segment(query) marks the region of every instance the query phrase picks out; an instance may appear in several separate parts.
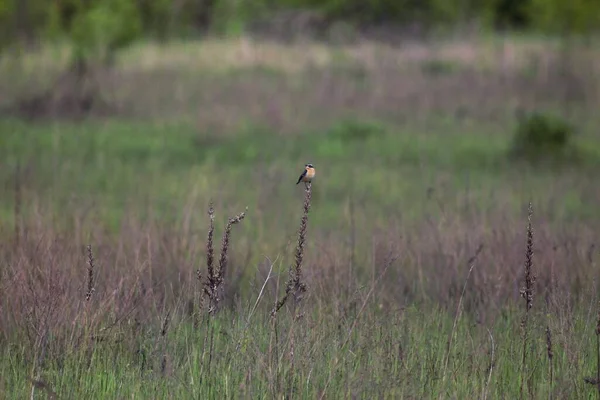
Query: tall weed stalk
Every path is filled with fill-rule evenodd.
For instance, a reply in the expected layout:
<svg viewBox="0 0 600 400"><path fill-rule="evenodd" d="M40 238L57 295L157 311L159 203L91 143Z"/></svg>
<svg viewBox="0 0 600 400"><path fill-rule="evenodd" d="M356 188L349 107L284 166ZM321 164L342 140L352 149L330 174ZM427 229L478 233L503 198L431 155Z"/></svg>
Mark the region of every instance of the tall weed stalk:
<svg viewBox="0 0 600 400"><path fill-rule="evenodd" d="M527 352L530 310L532 308L534 296L534 285L536 278L532 271L533 263L533 237L532 220L533 210L532 203L529 201L528 214L527 235L524 271L525 285L521 288L520 293L525 301L525 312L521 321L521 325L523 337L522 356L522 368L520 392L520 397L523 398L524 387L527 374Z"/></svg>

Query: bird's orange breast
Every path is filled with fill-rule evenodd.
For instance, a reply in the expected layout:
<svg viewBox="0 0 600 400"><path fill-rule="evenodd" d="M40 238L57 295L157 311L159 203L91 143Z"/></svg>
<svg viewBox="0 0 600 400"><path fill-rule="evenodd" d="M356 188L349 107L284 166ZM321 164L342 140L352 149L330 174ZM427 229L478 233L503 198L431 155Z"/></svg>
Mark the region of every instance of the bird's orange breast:
<svg viewBox="0 0 600 400"><path fill-rule="evenodd" d="M307 168L306 174L306 178L311 179L315 176L315 169L313 168Z"/></svg>

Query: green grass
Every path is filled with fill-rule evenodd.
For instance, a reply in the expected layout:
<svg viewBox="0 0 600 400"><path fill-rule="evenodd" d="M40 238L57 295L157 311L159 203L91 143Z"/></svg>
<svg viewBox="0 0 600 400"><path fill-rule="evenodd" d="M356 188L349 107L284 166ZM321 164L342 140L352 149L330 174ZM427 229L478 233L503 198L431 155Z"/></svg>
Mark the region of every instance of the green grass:
<svg viewBox="0 0 600 400"><path fill-rule="evenodd" d="M209 365L209 345L205 335L210 331L204 324L195 329L189 321L173 321L165 339L159 336L160 323L142 327L138 335L124 343L104 342L80 348L72 348L64 354L57 354L46 362L42 379L64 398L86 398L269 398L280 397L292 390L296 398L318 398L324 393L327 398L369 397L388 398L482 398L485 392L489 398L518 398L521 369L520 312L514 309L487 327L467 318L459 319L444 381L444 368L448 338L453 326L453 318L445 311L433 308L424 313L422 308L392 309L385 312L369 306L363 315L350 315L340 325L335 314L318 320L311 314L294 328L294 371L290 370L289 322L281 318L277 328L278 340L268 318L257 313L246 326L246 314L224 312L212 321L214 332L213 354ZM581 323L586 317L582 314L575 319L575 325L568 331L562 331L555 317L547 321L553 330L555 383L550 387L543 324L533 326L528 369L529 393L535 398L546 398L551 391L558 398L596 398L581 376L594 376L593 327ZM30 364L18 346L4 347L0 369L4 390L19 398L28 396ZM571 346L561 347L561 340L568 340ZM161 370L163 354L167 360L165 369ZM360 318L352 331L351 325L355 318Z"/></svg>
<svg viewBox="0 0 600 400"><path fill-rule="evenodd" d="M541 169L511 162L507 155L511 138L509 134L491 134L493 127L480 126L459 132L415 127L398 128L375 123L343 122L324 130L283 137L262 127L251 127L227 138L212 135L184 124L152 124L113 121L81 124L53 123L46 125L28 125L14 120L0 123L0 155L4 163L0 175L7 186L14 178L15 167L19 162L26 177L24 184L50 204L60 208L73 198L94 199L98 210L113 213L114 221L105 220L114 226L118 225L118 213L128 201L136 202L147 197L159 204L178 206L194 191L238 206L256 207L260 193L267 188L282 201L272 205L272 211L284 213L298 194L294 183L305 162L313 162L318 170L313 224L328 225L339 219L339 206L350 198L367 206L375 218L385 216L401 203L404 216L420 218L428 211L423 202L429 187L446 199L459 199L468 190L477 200L477 207L486 208L486 197L497 192L501 201L521 207L531 195L545 211L549 194L555 208L547 210L566 218L586 218L597 213L591 198L585 198L584 188L593 182L593 172L600 164L600 143L587 139L578 145L586 151L576 168L567 166ZM0 205L6 222L13 207L8 197ZM568 192L556 193L554 185L569 181L571 188Z"/></svg>

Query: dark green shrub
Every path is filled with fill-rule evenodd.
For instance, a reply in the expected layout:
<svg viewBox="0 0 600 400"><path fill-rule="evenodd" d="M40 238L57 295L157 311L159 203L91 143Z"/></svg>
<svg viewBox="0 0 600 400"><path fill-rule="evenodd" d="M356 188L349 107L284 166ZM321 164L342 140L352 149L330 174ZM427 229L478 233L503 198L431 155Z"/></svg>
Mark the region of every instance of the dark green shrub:
<svg viewBox="0 0 600 400"><path fill-rule="evenodd" d="M535 160L551 158L560 158L566 155L571 149L571 140L575 132L572 125L560 117L548 114L534 112L519 117L518 125L513 140L511 151L512 155L521 158L529 160Z"/></svg>
<svg viewBox="0 0 600 400"><path fill-rule="evenodd" d="M344 120L332 127L327 138L334 139L338 139L345 142L365 141L376 135L380 135L386 132L383 126L373 122L367 121L363 121L349 118Z"/></svg>
<svg viewBox="0 0 600 400"><path fill-rule="evenodd" d="M530 5L528 9L532 25L531 28L536 28L543 32L565 34L588 34L600 28L600 12L598 12L598 0L574 0L570 1L556 0L530 0Z"/></svg>
<svg viewBox="0 0 600 400"><path fill-rule="evenodd" d="M242 33L259 21L270 25L279 13L288 12L319 16L319 28L330 28L344 39L366 28L382 25L402 27L416 26L425 30L463 25L472 20L484 26L506 29L538 29L544 32L575 33L587 33L600 29L600 15L597 11L598 0L340 0L125 0L62 0L58 1L38 0L0 0L0 48L25 39L31 42L38 39L47 40L49 36L64 35L75 41L80 50L86 52L99 50L113 52L141 35L166 39L172 36L183 36L210 31L221 33Z"/></svg>

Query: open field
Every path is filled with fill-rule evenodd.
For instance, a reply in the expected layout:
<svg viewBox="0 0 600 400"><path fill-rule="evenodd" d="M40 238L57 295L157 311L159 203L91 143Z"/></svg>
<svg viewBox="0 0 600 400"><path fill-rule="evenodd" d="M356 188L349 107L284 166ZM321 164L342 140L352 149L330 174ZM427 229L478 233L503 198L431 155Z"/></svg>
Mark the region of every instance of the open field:
<svg viewBox="0 0 600 400"><path fill-rule="evenodd" d="M565 50L547 38L490 38L407 44L399 48L369 43L336 47L310 43L286 45L245 39L159 44L142 43L119 55L114 70L98 74L103 96L115 107L115 115L73 120L54 117L27 121L5 113L0 122L0 332L0 393L19 399L31 395L33 378L37 397L54 392L61 398L518 398L521 392L529 398L597 398L598 391L583 379L596 376L600 221L600 129L597 55L586 45ZM569 157L534 165L507 156L521 110L550 110L566 117L578 130ZM21 58L0 60L0 106L5 107L51 83L65 64L64 48L44 49ZM271 320L270 311L283 293L293 259L305 190L294 182L307 161L316 166L302 270L307 289L296 318L290 302ZM196 270L207 279L208 207L212 200L215 210L215 265L227 219L247 209L245 219L232 227L221 312L209 317ZM520 328L526 302L518 295L525 282L527 204L532 201L534 296L526 328ZM91 297L86 300L90 276L86 246L91 244L94 260ZM548 358L546 328L550 329L553 358Z"/></svg>

